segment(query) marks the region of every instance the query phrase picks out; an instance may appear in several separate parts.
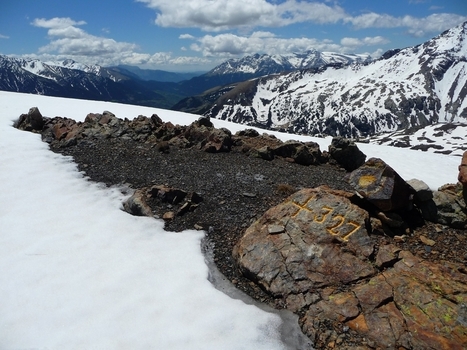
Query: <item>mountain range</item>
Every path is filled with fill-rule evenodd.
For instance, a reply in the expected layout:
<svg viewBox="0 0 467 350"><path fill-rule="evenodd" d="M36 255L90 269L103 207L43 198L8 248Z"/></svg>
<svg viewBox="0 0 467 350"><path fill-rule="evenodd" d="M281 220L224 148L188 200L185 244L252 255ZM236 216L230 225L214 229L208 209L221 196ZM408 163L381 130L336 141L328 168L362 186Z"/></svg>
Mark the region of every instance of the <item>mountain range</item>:
<svg viewBox="0 0 467 350"><path fill-rule="evenodd" d="M327 65L319 68L296 70L290 73L265 76L226 86L180 102L176 107L187 112L197 112L213 118L299 134L322 135L339 135L354 138L403 129L418 128L440 122L458 122L467 120L467 21L418 46L386 52L379 60L358 62L348 65Z"/></svg>
<svg viewBox="0 0 467 350"><path fill-rule="evenodd" d="M256 55L230 60L203 74L193 73L175 73L157 70L150 70L129 66L104 67L97 65L84 65L71 60L66 60L55 62L43 62L37 59L17 58L0 55L0 90L65 97L118 102L164 108L170 108L184 98L202 93L206 90L249 79L279 72L288 72L299 69L320 67L330 63L347 64L366 61L370 57L363 55L343 55L335 53L322 53L312 50L305 53L282 56Z"/></svg>

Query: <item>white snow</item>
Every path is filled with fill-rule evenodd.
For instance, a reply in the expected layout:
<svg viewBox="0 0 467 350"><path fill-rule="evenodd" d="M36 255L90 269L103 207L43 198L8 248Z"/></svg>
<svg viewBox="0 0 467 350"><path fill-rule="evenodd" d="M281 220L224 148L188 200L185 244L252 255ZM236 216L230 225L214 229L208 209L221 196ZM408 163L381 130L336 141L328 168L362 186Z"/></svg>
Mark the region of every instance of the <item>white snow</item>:
<svg viewBox="0 0 467 350"><path fill-rule="evenodd" d="M87 181L69 158L52 153L38 135L12 128L12 121L36 105L44 116L60 116L83 120L88 113L109 110L120 118L157 113L164 121L171 121L175 124L189 124L199 116L152 108L101 102L57 98L0 91L0 271L0 349L285 349L280 333L281 321L280 317L237 299L233 299L214 288L208 280L208 269L200 249L203 233L198 231L164 232L162 222L150 218L134 217L120 210L124 196L118 188L107 188ZM365 154L382 158L406 179L417 178L427 182L432 189L448 182L456 182L459 158L368 144L358 144ZM325 151L331 138L316 138L271 132L283 140L292 139L318 142ZM234 133L246 127L214 119L215 127L226 127Z"/></svg>

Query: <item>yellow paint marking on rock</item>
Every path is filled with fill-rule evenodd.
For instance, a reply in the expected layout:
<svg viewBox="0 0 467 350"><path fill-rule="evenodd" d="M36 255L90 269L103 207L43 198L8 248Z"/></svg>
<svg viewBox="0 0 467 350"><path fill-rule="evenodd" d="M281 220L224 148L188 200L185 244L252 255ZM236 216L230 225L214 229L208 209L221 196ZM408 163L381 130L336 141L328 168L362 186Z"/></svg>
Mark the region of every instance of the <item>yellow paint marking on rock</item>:
<svg viewBox="0 0 467 350"><path fill-rule="evenodd" d="M359 186L362 187L366 187L374 183L375 183L376 179L375 176L371 175L364 175L359 178Z"/></svg>

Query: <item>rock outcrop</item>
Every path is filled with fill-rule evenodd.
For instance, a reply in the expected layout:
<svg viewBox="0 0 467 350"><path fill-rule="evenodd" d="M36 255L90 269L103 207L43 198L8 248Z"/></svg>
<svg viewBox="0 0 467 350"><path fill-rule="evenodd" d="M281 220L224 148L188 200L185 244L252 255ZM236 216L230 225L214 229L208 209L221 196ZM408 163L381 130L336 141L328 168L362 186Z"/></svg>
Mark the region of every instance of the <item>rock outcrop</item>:
<svg viewBox="0 0 467 350"><path fill-rule="evenodd" d="M434 219L454 227L466 222L459 212L465 213L465 203L459 202L462 185L448 186L432 193L422 182L412 180L409 185L390 167L380 159L372 159L350 174L350 180L359 196L323 187L299 190L281 204L268 210L263 216L248 228L233 250L233 256L241 273L277 299L283 300L284 307L301 315L300 326L318 348L333 348L339 345L350 331L366 348L409 349L462 349L467 347L467 273L463 265L448 262L436 263L426 261L392 244L379 245L375 235L399 234L409 232L414 216L422 217L418 207L427 202L434 204ZM420 235L420 239L428 248L436 242Z"/></svg>

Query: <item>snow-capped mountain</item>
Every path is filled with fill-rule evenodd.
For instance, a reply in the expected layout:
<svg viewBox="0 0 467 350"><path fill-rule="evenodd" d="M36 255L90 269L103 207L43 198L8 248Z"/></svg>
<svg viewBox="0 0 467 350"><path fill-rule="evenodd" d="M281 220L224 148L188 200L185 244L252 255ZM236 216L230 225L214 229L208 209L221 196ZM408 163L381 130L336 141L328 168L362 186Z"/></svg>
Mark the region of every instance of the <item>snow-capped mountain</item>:
<svg viewBox="0 0 467 350"><path fill-rule="evenodd" d="M263 77L226 88L205 115L231 121L297 133L339 135L355 137L414 127L419 127L440 122L454 122L467 120L467 21L418 46L388 52L374 62L356 63L342 67L329 66L324 69L301 70L286 74Z"/></svg>
<svg viewBox="0 0 467 350"><path fill-rule="evenodd" d="M35 59L18 58L0 55L0 90L38 94L52 96L131 103L151 106L168 108L185 95L181 95L177 100L167 100L165 96L162 96L160 91L167 83L160 83L144 81L122 71L115 69L102 67L98 65L84 65L69 59L56 62L45 62Z"/></svg>
<svg viewBox="0 0 467 350"><path fill-rule="evenodd" d="M309 50L303 53L296 53L285 55L277 55L257 54L237 59L231 59L221 64L206 74L207 76L214 75L239 74L251 74L257 76L266 75L303 69L316 68L332 64L346 65L357 62L367 62L371 60L371 57L367 55L357 55L351 54L347 55L329 52L320 52L316 50Z"/></svg>

